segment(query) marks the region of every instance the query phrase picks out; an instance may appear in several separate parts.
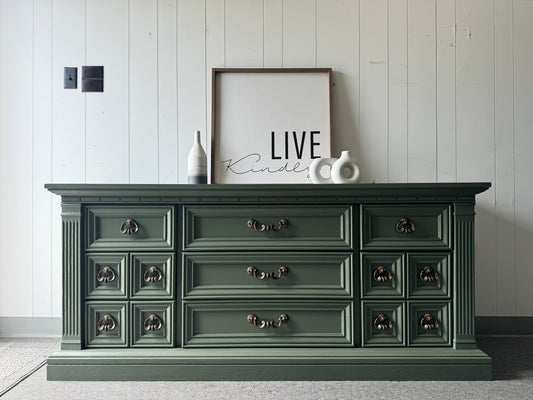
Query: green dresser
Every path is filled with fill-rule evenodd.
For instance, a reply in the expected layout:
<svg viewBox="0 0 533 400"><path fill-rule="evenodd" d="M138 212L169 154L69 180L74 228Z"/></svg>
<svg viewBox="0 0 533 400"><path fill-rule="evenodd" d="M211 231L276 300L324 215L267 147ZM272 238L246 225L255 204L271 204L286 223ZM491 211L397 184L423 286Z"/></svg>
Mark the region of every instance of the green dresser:
<svg viewBox="0 0 533 400"><path fill-rule="evenodd" d="M46 184L46 188L62 197L63 253L63 332L61 349L48 358L47 374L51 380L491 380L492 359L476 348L474 333L474 196L490 187L488 183L443 184L295 185L122 185Z"/></svg>

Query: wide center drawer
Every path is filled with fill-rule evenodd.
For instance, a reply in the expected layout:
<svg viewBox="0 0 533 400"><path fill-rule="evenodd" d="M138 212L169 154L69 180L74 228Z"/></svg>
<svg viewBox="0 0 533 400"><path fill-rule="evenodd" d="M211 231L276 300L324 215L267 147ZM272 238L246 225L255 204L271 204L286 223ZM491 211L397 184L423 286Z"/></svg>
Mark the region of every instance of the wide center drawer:
<svg viewBox="0 0 533 400"><path fill-rule="evenodd" d="M259 297L263 298L282 297L286 298L307 296L317 297L352 297L352 253L343 252L339 253L328 252L308 253L299 252L283 253L228 252L196 253L190 252L183 255L184 277L184 298L243 297Z"/></svg>
<svg viewBox="0 0 533 400"><path fill-rule="evenodd" d="M319 346L323 347L336 346L353 346L352 323L352 303L348 301L299 302L285 301L281 302L271 301L252 302L248 301L226 301L224 302L197 302L185 303L185 322L184 347L213 347L236 346L243 347Z"/></svg>
<svg viewBox="0 0 533 400"><path fill-rule="evenodd" d="M187 250L210 249L214 250L237 249L287 249L296 250L303 249L326 250L336 249L343 250L352 248L352 237L351 232L352 210L351 206L317 206L313 205L283 206L264 206L221 205L217 206L185 206L183 211L185 225L183 247Z"/></svg>

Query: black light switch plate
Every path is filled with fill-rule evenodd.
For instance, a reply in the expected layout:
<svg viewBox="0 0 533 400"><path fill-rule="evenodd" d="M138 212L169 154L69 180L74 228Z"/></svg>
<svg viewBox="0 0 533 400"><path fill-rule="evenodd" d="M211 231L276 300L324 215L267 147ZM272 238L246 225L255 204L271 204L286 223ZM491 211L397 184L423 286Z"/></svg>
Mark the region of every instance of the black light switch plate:
<svg viewBox="0 0 533 400"><path fill-rule="evenodd" d="M65 67L64 70L64 88L67 89L76 89L77 87L77 67Z"/></svg>
<svg viewBox="0 0 533 400"><path fill-rule="evenodd" d="M82 92L103 92L104 66L82 66Z"/></svg>

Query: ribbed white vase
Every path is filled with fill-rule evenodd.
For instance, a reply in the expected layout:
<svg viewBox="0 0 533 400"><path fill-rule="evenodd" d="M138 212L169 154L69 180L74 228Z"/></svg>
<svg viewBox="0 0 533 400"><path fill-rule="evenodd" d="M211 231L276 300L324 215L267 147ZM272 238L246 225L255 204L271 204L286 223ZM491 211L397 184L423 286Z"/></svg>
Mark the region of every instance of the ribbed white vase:
<svg viewBox="0 0 533 400"><path fill-rule="evenodd" d="M358 183L360 180L360 170L355 159L351 155L350 151L343 151L341 155L337 161L333 165L331 171L331 175L333 182L338 184L349 183Z"/></svg>
<svg viewBox="0 0 533 400"><path fill-rule="evenodd" d="M195 131L194 142L192 147L188 155L188 184L207 184L207 157L205 152L201 144L200 131Z"/></svg>

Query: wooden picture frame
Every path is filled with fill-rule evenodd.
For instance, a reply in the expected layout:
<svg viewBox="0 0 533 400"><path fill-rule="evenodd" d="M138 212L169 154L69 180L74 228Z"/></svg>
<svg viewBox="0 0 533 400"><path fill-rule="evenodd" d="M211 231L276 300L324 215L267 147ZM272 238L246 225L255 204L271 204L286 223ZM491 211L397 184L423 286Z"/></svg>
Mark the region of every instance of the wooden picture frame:
<svg viewBox="0 0 533 400"><path fill-rule="evenodd" d="M267 69L241 68L237 69L223 68L214 68L212 74L211 164L211 183L311 183L309 176L309 166L313 158L331 157L332 129L332 107L331 103L332 81L332 68L309 68Z"/></svg>

